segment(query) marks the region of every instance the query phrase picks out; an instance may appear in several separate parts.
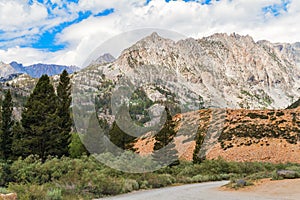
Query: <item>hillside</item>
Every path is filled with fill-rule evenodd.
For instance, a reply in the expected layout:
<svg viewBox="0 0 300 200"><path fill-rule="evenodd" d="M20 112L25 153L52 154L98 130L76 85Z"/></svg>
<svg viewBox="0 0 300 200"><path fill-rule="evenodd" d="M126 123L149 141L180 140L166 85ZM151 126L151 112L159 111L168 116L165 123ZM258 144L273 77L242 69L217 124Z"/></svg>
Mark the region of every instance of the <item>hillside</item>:
<svg viewBox="0 0 300 200"><path fill-rule="evenodd" d="M286 110L254 110L236 109L238 110L228 109L224 110L210 109L201 110L196 112L182 114L174 116L173 120L176 125L176 129L178 133L174 140L181 159L192 160L194 151L196 144L196 134L200 134L205 138L198 153L202 157L209 159L216 159L220 156L226 160L231 161L260 161L278 163L282 163L291 162L300 163L300 145L299 141L300 125L300 108ZM155 141L152 137L138 140L135 146L141 154L150 154L153 149L153 145ZM190 132L191 127L195 126L195 121L197 124L197 132Z"/></svg>

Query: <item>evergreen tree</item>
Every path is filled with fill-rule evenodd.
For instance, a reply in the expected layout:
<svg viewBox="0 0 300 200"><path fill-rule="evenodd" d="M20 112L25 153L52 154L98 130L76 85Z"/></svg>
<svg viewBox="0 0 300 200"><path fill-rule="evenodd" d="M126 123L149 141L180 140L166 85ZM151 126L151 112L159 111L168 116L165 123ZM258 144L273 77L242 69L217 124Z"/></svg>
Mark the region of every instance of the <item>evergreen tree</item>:
<svg viewBox="0 0 300 200"><path fill-rule="evenodd" d="M72 99L71 98L71 87L70 80L68 72L65 69L60 76L60 81L58 86L57 87L57 94L59 103L58 105L58 109L59 123L60 133L58 136L57 140L57 144L58 148L60 148L59 156L66 155L68 154L68 146L70 142L70 138L71 136L70 134L72 126L72 121L70 111L70 107Z"/></svg>
<svg viewBox="0 0 300 200"><path fill-rule="evenodd" d="M12 98L10 90L8 90L5 95L5 97L2 105L1 114L2 118L1 129L1 139L0 137L1 145L1 150L0 148L1 153L1 157L6 160L12 156L12 143L13 139L12 131L12 127L14 123L12 116L13 107Z"/></svg>
<svg viewBox="0 0 300 200"><path fill-rule="evenodd" d="M12 147L12 160L14 160L23 155L22 141L21 139L23 135L24 131L23 127L22 127L20 122L17 121L14 125L12 129L13 138Z"/></svg>
<svg viewBox="0 0 300 200"><path fill-rule="evenodd" d="M27 156L31 154L35 154L40 156L40 158L44 161L48 155L60 155L59 144L59 136L58 138L60 132L58 124L59 124L59 118L57 115L57 111L58 99L56 95L53 87L48 76L44 74L39 80L28 100L25 105L24 110L22 114L22 118L21 122L24 130L20 140L20 144L22 148L23 156Z"/></svg>
<svg viewBox="0 0 300 200"><path fill-rule="evenodd" d="M112 127L109 133L110 137L110 141L114 144L122 149L126 150L131 149L131 144L135 138L136 137L131 136L126 133L120 128L116 122L115 120L112 125Z"/></svg>
<svg viewBox="0 0 300 200"><path fill-rule="evenodd" d="M69 145L69 156L72 158L79 158L83 155L89 155L89 153L82 142L79 133L72 133L71 136L71 141Z"/></svg>
<svg viewBox="0 0 300 200"><path fill-rule="evenodd" d="M158 152L154 152L153 155L154 160L159 163L169 162L173 161L172 162L169 166L176 165L179 163L178 160L178 152L175 147L175 143L173 142L172 141L175 135L176 135L175 128L175 124L172 119L172 116L168 107L166 105L165 107L166 117L166 121L161 130L155 135L155 139L156 141L154 145L154 151L161 150Z"/></svg>
<svg viewBox="0 0 300 200"><path fill-rule="evenodd" d="M117 121L121 123L126 126L126 125L130 125L129 119L130 121L131 119L127 109L125 104L121 105L117 114L116 117L117 120L113 122L111 130L109 132L110 141L122 149L127 150L132 150L132 142L137 138L133 136L128 134L125 132L118 126ZM133 127L127 127L127 130L134 130Z"/></svg>
<svg viewBox="0 0 300 200"><path fill-rule="evenodd" d="M198 128L197 134L195 139L196 143L196 146L193 153L193 163L200 163L204 160L206 159L202 157L201 158L200 151L205 138L204 137L203 130L199 129Z"/></svg>
<svg viewBox="0 0 300 200"><path fill-rule="evenodd" d="M96 115L93 115L90 117L89 124L86 134L83 137L83 143L90 154L98 154L102 153L106 151L108 147L106 145L106 140L108 140L107 136L107 132L109 128L109 127L106 120L104 119L100 119L100 121Z"/></svg>

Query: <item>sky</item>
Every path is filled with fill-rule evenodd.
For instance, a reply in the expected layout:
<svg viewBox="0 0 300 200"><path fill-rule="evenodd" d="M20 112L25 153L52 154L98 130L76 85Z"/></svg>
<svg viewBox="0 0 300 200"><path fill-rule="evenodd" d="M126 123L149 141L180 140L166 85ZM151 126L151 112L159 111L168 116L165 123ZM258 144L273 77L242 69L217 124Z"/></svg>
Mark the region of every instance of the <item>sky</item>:
<svg viewBox="0 0 300 200"><path fill-rule="evenodd" d="M73 65L81 67L89 55L102 43L119 34L133 30L146 28L163 29L177 32L188 37L201 38L218 32L227 33L238 33L242 35L250 35L256 40L266 39L272 42L300 42L300 0L294 0L168 0L0 0L0 61L7 63L15 61L28 65L38 63Z"/></svg>

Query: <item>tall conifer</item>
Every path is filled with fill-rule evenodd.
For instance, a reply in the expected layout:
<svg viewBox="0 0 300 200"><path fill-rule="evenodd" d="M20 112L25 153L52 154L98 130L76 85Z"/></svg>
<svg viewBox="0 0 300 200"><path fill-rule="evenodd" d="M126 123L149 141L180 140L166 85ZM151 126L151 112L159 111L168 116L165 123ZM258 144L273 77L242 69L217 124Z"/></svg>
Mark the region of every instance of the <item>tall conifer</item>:
<svg viewBox="0 0 300 200"><path fill-rule="evenodd" d="M59 122L60 134L58 135L57 142L60 149L60 154L59 156L68 154L68 146L70 142L70 138L71 136L70 134L72 126L72 121L70 111L70 107L72 99L71 96L71 87L70 80L68 72L65 69L60 76L60 81L58 86L57 87L57 91L58 101L59 101L57 113L59 117Z"/></svg>
<svg viewBox="0 0 300 200"><path fill-rule="evenodd" d="M12 116L13 106L12 98L10 90L7 90L4 100L2 104L1 115L2 120L1 127L0 140L1 148L0 146L1 157L6 160L7 159L12 156L12 141L13 143L12 127L14 123Z"/></svg>
<svg viewBox="0 0 300 200"><path fill-rule="evenodd" d="M59 120L57 115L57 111L58 99L56 95L53 87L48 76L44 74L39 80L28 100L25 105L24 110L22 114L22 118L21 122L24 130L19 143L22 146L23 156L27 156L31 154L36 154L40 156L42 160L46 159L48 155L55 155L59 154L59 150L58 144L56 139L60 131L58 126Z"/></svg>
<svg viewBox="0 0 300 200"><path fill-rule="evenodd" d="M166 119L165 123L162 128L155 136L155 140L153 157L156 162L161 163L165 163L170 162L171 164L169 165L174 165L178 164L178 152L175 147L175 143L173 141L174 136L176 135L175 128L175 124L172 119L172 116L168 107L166 105L165 109L166 115Z"/></svg>

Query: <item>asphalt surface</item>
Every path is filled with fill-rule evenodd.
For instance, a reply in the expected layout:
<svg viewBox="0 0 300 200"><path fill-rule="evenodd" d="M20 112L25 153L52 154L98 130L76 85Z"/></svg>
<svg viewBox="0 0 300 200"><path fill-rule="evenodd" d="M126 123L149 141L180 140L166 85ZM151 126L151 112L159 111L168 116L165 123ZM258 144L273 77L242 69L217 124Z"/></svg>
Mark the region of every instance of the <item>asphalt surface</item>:
<svg viewBox="0 0 300 200"><path fill-rule="evenodd" d="M248 193L235 191L231 192L227 191L222 191L218 190L218 188L228 183L228 181L222 181L220 182L213 182L197 184L193 184L180 186L170 187L143 191L139 191L127 194L117 196L113 197L98 199L101 200L272 200L290 200L290 198L286 198L280 197L281 198L266 196L262 194Z"/></svg>

